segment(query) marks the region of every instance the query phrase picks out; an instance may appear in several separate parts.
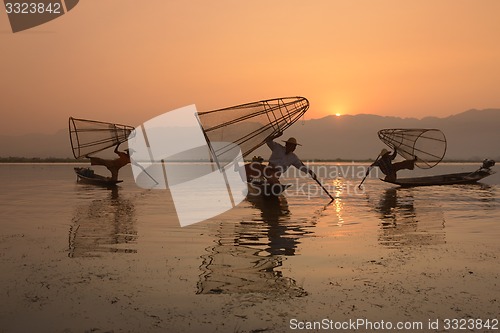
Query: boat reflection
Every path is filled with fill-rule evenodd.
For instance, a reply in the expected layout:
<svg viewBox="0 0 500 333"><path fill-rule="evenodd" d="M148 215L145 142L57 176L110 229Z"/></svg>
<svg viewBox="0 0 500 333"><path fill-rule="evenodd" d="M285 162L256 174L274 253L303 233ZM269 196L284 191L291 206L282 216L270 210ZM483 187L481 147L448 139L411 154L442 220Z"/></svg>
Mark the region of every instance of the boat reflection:
<svg viewBox="0 0 500 333"><path fill-rule="evenodd" d="M242 224L250 223L251 226L256 222L262 221L267 225L263 228L251 228L247 230L242 230L239 245L247 246L260 245L246 241L255 237L255 231L260 229L262 236L266 236L262 239L265 244L267 239L267 245L264 251L271 255L294 255L298 242L298 237L288 237L289 231L290 213L287 200L285 196L276 197L248 196L248 200L253 207L257 208L256 212L260 212L260 216L254 217L253 221L248 222L242 221Z"/></svg>
<svg viewBox="0 0 500 333"><path fill-rule="evenodd" d="M93 186L79 186L80 195L86 203L76 206L74 215L71 222L69 233L69 238L68 257L93 257L105 252L111 252L134 253L138 251L134 249L137 237L135 210L134 206L131 200L122 197L119 193L119 188L114 188L109 191L100 189ZM107 193L105 197L100 199L94 199L89 202L86 198L90 196L102 197L103 193Z"/></svg>
<svg viewBox="0 0 500 333"><path fill-rule="evenodd" d="M442 209L437 205L428 203L420 208L416 208L417 204L414 196L413 189L395 188L390 188L385 191L376 208L380 215L381 227L378 239L380 244L392 248L397 248L408 246L432 245L445 243L445 221Z"/></svg>
<svg viewBox="0 0 500 333"><path fill-rule="evenodd" d="M268 198L257 196L248 196L248 204L249 217L238 223L231 221L220 222L214 231L215 245L205 249L208 253L202 256L203 261L200 267L202 272L198 286L197 294L213 294L254 293L267 297L285 296L294 297L300 297L308 294L293 278L285 276L281 268L287 256L296 255L297 247L300 242L300 238L311 232L309 229L312 225L293 223L285 196Z"/></svg>

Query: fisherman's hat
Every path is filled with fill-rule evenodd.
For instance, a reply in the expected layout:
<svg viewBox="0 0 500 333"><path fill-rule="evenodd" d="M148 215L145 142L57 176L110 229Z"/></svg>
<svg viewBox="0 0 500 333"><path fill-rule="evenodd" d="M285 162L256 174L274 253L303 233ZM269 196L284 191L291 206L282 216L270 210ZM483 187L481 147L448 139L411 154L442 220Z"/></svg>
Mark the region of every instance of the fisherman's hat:
<svg viewBox="0 0 500 333"><path fill-rule="evenodd" d="M288 140L284 141L283 142L292 144L302 146L301 144L297 143L297 141L294 137L290 137Z"/></svg>

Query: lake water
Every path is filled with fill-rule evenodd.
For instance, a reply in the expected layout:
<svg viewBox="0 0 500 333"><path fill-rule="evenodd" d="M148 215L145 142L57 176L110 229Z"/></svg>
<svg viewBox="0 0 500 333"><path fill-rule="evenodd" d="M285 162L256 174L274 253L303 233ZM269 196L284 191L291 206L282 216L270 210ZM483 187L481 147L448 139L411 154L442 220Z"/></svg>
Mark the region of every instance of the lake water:
<svg viewBox="0 0 500 333"><path fill-rule="evenodd" d="M235 208L215 218L183 228L179 226L169 191L140 189L135 185L129 167L119 175L125 181L114 190L77 183L72 164L0 164L2 227L0 231L2 305L0 309L0 332L43 331L160 331L281 332L290 330L289 320L298 317L305 321L326 318L360 318L427 321L446 317L500 317L500 260L500 176L496 173L479 184L401 189L378 180L375 173L358 189L366 165L347 163L313 164L326 187L337 198L333 203L311 179L289 175L282 181L293 185L280 200L266 200L260 197L249 197ZM475 171L479 165L449 163L427 171L403 172L399 176ZM208 194L201 193L192 203L194 208ZM95 168L102 175L108 171Z"/></svg>

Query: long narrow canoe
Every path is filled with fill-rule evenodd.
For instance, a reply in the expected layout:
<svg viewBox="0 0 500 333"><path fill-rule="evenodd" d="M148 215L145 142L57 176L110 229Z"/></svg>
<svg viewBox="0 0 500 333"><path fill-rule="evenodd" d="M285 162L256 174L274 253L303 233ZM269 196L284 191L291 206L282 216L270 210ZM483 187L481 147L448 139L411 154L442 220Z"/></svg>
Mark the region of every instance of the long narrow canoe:
<svg viewBox="0 0 500 333"><path fill-rule="evenodd" d="M122 182L122 180L113 181L110 178L95 174L93 170L89 168L75 167L74 170L77 175L77 181L81 183L110 187L111 186L116 186L117 184Z"/></svg>
<svg viewBox="0 0 500 333"><path fill-rule="evenodd" d="M448 174L424 177L406 178L397 179L393 181L391 180L380 179L386 182L405 187L427 186L440 185L470 184L476 183L482 179L491 175L496 171L481 169L474 172L469 172Z"/></svg>

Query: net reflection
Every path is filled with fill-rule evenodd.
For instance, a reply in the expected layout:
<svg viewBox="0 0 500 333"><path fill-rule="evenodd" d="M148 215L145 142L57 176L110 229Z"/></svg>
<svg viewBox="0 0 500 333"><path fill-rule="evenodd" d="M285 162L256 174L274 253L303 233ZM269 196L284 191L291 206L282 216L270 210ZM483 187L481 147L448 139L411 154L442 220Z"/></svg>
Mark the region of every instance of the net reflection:
<svg viewBox="0 0 500 333"><path fill-rule="evenodd" d="M99 253L108 252L135 253L138 251L134 249L137 237L135 210L133 203L128 199L122 198L119 194L119 188L113 188L105 198L92 200L76 207L69 232L69 236L68 257L92 257L99 256ZM83 196L101 196L103 192L97 192L96 188L92 186L84 186L80 188Z"/></svg>
<svg viewBox="0 0 500 333"><path fill-rule="evenodd" d="M286 256L296 255L297 247L300 242L300 238L310 233L312 225L292 221L285 196L269 198L248 195L248 200L251 217L235 224L233 220L219 223L214 233L216 244L206 249L208 253L202 257L200 280L198 284L198 294L210 294L257 293L267 297L285 296L292 297L306 296L307 292L292 278L284 276L282 268Z"/></svg>
<svg viewBox="0 0 500 333"><path fill-rule="evenodd" d="M383 194L376 208L380 214L381 228L378 239L380 244L392 248L398 248L406 246L415 246L441 244L445 243L445 233L444 231L445 221L443 212L440 207L434 204L428 203L420 208L416 208L416 202L412 189L394 188L388 188Z"/></svg>

